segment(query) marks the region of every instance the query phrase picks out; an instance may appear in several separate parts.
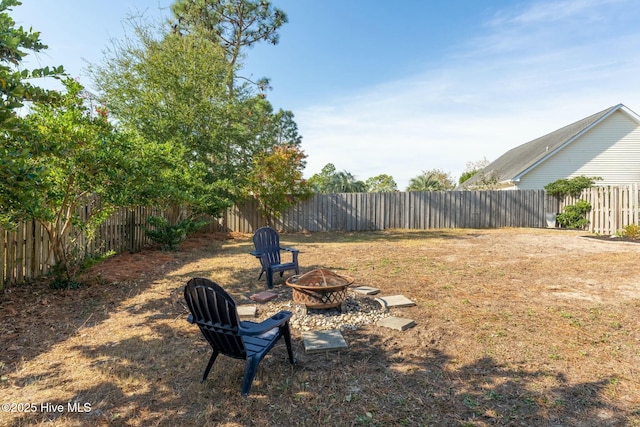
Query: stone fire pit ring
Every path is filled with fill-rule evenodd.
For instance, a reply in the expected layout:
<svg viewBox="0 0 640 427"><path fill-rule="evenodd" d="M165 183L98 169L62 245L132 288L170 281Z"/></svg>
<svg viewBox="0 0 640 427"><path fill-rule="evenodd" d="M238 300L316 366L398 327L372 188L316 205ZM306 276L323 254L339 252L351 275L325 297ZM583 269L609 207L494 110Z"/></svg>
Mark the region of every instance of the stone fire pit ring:
<svg viewBox="0 0 640 427"><path fill-rule="evenodd" d="M355 281L349 277L343 276L326 269L315 269L301 275L296 275L292 276L286 280L286 285L292 288L293 303L304 305L308 309L328 309L338 307L342 309L347 297L347 288Z"/></svg>

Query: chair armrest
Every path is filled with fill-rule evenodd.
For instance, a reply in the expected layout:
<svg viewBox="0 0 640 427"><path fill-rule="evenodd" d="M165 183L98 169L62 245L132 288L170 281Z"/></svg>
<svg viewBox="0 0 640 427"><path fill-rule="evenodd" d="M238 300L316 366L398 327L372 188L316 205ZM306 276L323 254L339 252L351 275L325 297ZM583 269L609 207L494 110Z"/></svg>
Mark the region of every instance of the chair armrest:
<svg viewBox="0 0 640 427"><path fill-rule="evenodd" d="M257 258L261 258L263 253L260 251L256 250L252 250L251 252L250 250L250 254L256 257Z"/></svg>
<svg viewBox="0 0 640 427"><path fill-rule="evenodd" d="M192 314L189 314L186 320L191 324L195 323L195 321Z"/></svg>
<svg viewBox="0 0 640 427"><path fill-rule="evenodd" d="M292 262L297 265L298 259L299 250L295 248L287 247L282 247L279 249L290 252L292 256Z"/></svg>
<svg viewBox="0 0 640 427"><path fill-rule="evenodd" d="M279 312L267 319L258 324L251 324L251 326L246 326L246 322L243 326L242 322L239 327L239 331L240 335L247 336L256 336L261 335L266 332L277 327L280 327L287 323L292 316L292 312L283 310Z"/></svg>

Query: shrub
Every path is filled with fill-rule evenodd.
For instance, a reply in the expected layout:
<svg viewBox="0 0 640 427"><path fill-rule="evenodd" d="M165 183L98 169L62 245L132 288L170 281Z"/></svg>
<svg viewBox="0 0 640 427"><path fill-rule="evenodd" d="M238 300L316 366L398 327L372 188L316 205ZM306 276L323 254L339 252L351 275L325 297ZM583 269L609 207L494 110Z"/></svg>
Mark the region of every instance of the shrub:
<svg viewBox="0 0 640 427"><path fill-rule="evenodd" d="M625 237L632 239L640 239L640 226L636 224L631 224L624 227L622 234L624 238Z"/></svg>
<svg viewBox="0 0 640 427"><path fill-rule="evenodd" d="M207 222L203 220L194 220L190 218L185 219L174 225L170 225L167 219L163 217L152 216L148 218L147 223L154 228L145 228L145 234L155 242L162 245L163 250L177 250L178 245L185 240L188 235L196 231L206 224Z"/></svg>
<svg viewBox="0 0 640 427"><path fill-rule="evenodd" d="M578 197L584 189L592 187L597 180L602 180L602 177L593 177L580 176L569 179L560 179L548 184L544 188L549 195L560 197L567 195L570 195L574 197Z"/></svg>
<svg viewBox="0 0 640 427"><path fill-rule="evenodd" d="M592 208L591 204L583 200L578 200L575 205L569 205L564 208L564 211L557 216L557 221L560 226L563 227L575 229L584 229L588 223L587 214Z"/></svg>

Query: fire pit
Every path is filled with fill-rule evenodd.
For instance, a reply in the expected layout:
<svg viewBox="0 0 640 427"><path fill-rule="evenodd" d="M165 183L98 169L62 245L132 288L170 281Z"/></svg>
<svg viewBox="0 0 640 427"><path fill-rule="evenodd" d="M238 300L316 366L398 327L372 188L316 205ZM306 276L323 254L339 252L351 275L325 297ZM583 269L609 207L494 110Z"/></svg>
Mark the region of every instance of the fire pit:
<svg viewBox="0 0 640 427"><path fill-rule="evenodd" d="M338 307L343 308L342 306L346 299L348 286L353 283L353 279L339 275L329 270L323 269L316 269L301 275L294 275L286 280L286 284L292 288L293 303L302 304L308 309L325 309Z"/></svg>

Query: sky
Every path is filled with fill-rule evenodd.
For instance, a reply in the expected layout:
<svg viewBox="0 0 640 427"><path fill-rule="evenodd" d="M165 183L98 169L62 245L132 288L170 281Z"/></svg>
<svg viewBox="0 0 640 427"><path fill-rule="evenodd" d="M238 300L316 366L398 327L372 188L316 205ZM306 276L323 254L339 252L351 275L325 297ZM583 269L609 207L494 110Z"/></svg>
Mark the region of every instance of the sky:
<svg viewBox="0 0 640 427"><path fill-rule="evenodd" d="M302 138L302 147L307 156L306 178L330 163L362 180L382 174L392 175L401 191L421 172L440 168L457 180L471 162L492 161L510 149L621 102L636 113L640 112L640 4L637 0L402 0L392 1L350 0L272 0L272 4L287 13L288 21L279 31L279 44L260 44L247 51L243 72L249 78L269 77L272 88L266 95L274 107L292 111ZM102 62L104 50L128 31L124 21L127 15L143 13L148 20L169 19L171 0L140 0L99 2L95 0L25 0L9 14L19 24L38 32L49 49L30 58L37 65L63 65L69 74L91 89L86 66Z"/></svg>

